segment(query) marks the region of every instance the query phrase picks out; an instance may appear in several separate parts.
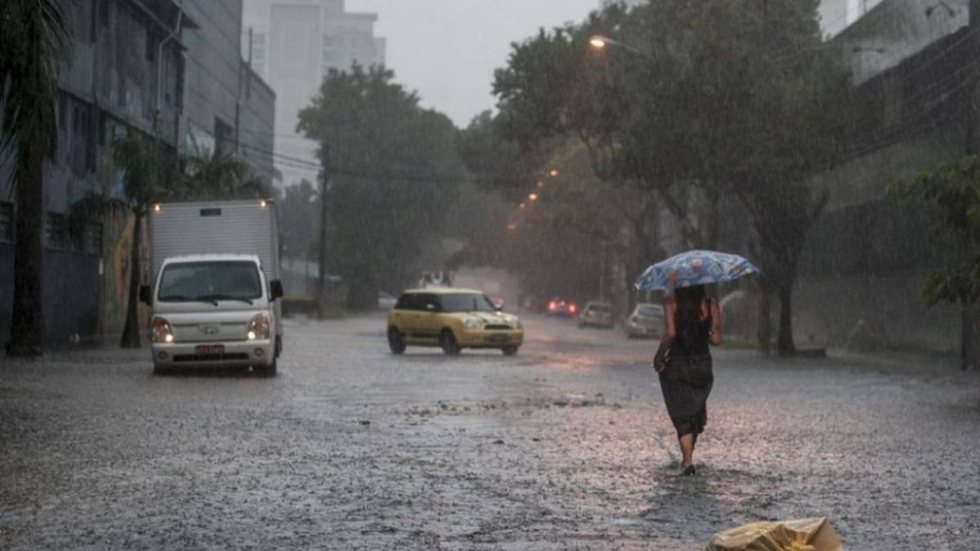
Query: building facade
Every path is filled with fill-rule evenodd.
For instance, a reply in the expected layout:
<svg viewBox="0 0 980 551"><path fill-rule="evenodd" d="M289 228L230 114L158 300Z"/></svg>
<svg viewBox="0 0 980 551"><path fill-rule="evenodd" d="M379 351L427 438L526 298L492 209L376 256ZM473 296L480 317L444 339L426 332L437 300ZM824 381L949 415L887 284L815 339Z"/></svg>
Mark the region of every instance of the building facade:
<svg viewBox="0 0 980 551"><path fill-rule="evenodd" d="M122 176L111 164L112 140L125 132L137 132L154 139L172 153L190 154L192 141L234 149L236 131L246 128L257 147L271 154L246 158L256 174L273 175L271 152L274 120L274 94L242 61L237 41L241 26L241 0L185 0L181 5L167 0L76 0L64 3L72 37L72 50L59 65L58 136L56 156L45 164L43 198L45 212L42 269L43 342L46 349L98 342L117 343L122 330L128 293L130 237L133 223L124 208L97 217L76 207L89 193L124 200ZM13 288L13 204L8 161L0 171L0 344L9 339Z"/></svg>
<svg viewBox="0 0 980 551"><path fill-rule="evenodd" d="M297 132L298 112L310 104L324 78L333 70L347 70L355 63L365 66L385 64L385 40L374 36L375 14L345 12L344 0L245 0L243 26L241 38L243 55L258 75L271 84L276 92L276 167L282 176L282 186L292 186L305 179L314 184L317 180L319 162L316 155L316 143L306 139Z"/></svg>
<svg viewBox="0 0 980 551"><path fill-rule="evenodd" d="M968 348L973 346L959 310L948 306L925 307L921 292L925 277L943 253L929 234L929 218L919 212L903 210L885 200L887 186L898 180L910 180L920 173L977 151L975 123L967 108L977 89L975 71L969 70L976 60L976 12L971 26L970 0L885 0L877 3L829 42L851 68L860 115L851 134L845 161L815 176L810 184L828 196L828 206L811 233L801 263L796 294L798 333L803 339L848 348L915 349L959 354L965 335Z"/></svg>

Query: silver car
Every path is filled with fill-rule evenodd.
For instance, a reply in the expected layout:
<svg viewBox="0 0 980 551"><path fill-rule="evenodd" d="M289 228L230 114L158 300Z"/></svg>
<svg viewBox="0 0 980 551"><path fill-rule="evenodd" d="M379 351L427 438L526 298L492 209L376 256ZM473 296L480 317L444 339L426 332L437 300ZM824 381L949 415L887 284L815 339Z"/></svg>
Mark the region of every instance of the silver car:
<svg viewBox="0 0 980 551"><path fill-rule="evenodd" d="M664 328L664 310L662 306L658 304L646 303L641 303L636 305L633 311L627 319L625 324L628 338L655 338L661 336Z"/></svg>

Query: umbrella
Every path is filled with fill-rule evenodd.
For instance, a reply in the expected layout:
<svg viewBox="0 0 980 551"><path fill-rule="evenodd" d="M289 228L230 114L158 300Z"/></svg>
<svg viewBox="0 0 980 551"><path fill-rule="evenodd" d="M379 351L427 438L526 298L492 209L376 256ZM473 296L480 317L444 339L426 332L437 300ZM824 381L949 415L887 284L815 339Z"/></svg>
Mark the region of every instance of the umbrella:
<svg viewBox="0 0 980 551"><path fill-rule="evenodd" d="M732 281L743 276L759 272L758 268L746 259L738 255L704 250L691 250L674 256L650 266L638 277L634 285L636 289L645 291L672 290L676 288Z"/></svg>

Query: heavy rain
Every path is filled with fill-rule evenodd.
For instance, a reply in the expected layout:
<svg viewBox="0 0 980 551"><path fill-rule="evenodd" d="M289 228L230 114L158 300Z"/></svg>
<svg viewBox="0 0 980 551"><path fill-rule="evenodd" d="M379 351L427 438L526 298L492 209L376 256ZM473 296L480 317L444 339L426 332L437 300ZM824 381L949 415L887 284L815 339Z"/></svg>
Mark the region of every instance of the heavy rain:
<svg viewBox="0 0 980 551"><path fill-rule="evenodd" d="M594 549L864 551L977 548L980 510L980 0L0 0L0 549Z"/></svg>

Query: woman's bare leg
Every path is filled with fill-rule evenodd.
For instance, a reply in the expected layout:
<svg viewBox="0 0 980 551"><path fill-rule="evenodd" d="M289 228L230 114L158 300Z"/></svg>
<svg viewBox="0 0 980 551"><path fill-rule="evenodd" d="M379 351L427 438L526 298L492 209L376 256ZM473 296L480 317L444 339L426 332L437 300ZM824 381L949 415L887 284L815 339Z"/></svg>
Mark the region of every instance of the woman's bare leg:
<svg viewBox="0 0 980 551"><path fill-rule="evenodd" d="M679 441L682 454L682 465L685 469L693 464L694 434L685 434L679 437Z"/></svg>

